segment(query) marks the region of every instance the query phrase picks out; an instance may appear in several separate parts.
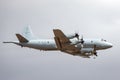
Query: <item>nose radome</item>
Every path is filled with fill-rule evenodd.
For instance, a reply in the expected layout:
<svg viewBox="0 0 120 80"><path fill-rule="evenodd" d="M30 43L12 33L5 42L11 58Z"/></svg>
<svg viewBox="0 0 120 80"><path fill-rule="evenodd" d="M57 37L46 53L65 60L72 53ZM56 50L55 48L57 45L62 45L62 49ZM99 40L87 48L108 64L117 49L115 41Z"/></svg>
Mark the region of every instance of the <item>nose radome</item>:
<svg viewBox="0 0 120 80"><path fill-rule="evenodd" d="M108 42L108 46L109 48L113 47L113 44L109 43Z"/></svg>

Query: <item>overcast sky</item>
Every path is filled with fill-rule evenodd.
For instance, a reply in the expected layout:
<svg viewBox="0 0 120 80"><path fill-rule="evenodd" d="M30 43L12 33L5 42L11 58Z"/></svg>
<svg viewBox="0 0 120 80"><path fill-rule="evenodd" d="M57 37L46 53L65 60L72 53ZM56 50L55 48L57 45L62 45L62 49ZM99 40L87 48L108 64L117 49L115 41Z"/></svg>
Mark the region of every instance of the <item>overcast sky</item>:
<svg viewBox="0 0 120 80"><path fill-rule="evenodd" d="M119 53L120 47L120 36L119 38L120 32L120 0L0 0L0 80L120 80L120 51ZM103 38L112 43L114 47L110 49L101 51L98 51L98 56L96 59L90 58L92 59L87 59L71 55L57 51L51 51L53 52L47 51L48 52L26 48L22 48L16 45L12 44L4 44L1 42L6 41L12 41L17 40L15 33L20 33L25 26L30 25L32 29L34 34L40 38L52 38L54 37L52 29L57 28L58 28L63 30L66 34L78 32L86 38Z"/></svg>

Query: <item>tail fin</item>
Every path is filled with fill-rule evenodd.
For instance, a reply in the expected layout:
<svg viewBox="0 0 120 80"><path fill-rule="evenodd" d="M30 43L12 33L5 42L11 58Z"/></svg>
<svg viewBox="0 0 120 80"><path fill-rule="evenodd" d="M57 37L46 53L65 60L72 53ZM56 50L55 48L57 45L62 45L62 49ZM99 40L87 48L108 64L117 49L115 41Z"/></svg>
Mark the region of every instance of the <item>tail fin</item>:
<svg viewBox="0 0 120 80"><path fill-rule="evenodd" d="M24 28L23 33L22 33L25 38L29 40L31 40L35 38L30 27L31 26L28 26Z"/></svg>
<svg viewBox="0 0 120 80"><path fill-rule="evenodd" d="M28 42L28 40L21 35L20 34L16 34L17 38L18 38L19 42L23 43L24 42Z"/></svg>

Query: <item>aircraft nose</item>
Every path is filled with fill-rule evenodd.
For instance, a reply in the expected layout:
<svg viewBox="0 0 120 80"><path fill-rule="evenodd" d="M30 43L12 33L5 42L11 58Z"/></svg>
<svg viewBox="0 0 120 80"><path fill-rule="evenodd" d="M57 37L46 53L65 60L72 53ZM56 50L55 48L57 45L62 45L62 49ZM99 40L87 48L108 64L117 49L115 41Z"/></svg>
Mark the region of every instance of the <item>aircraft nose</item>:
<svg viewBox="0 0 120 80"><path fill-rule="evenodd" d="M109 48L113 47L113 44L109 43L107 43L107 47Z"/></svg>

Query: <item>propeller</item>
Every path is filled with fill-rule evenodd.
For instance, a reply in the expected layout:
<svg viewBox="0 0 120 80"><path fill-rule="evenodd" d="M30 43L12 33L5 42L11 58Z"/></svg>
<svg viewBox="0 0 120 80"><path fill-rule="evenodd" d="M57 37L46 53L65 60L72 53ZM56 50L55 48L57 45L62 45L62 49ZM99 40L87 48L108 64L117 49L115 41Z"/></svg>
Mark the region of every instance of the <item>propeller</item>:
<svg viewBox="0 0 120 80"><path fill-rule="evenodd" d="M84 47L83 43L84 45L83 35L80 40L81 45L82 49Z"/></svg>
<svg viewBox="0 0 120 80"><path fill-rule="evenodd" d="M94 55L97 56L98 56L96 50L96 45L94 45Z"/></svg>
<svg viewBox="0 0 120 80"><path fill-rule="evenodd" d="M75 37L79 40L79 34L77 33L75 33Z"/></svg>
<svg viewBox="0 0 120 80"><path fill-rule="evenodd" d="M82 35L80 42L81 40L81 44L85 43L84 42L83 37Z"/></svg>
<svg viewBox="0 0 120 80"><path fill-rule="evenodd" d="M77 41L80 41L81 45L82 48L84 43L83 36L82 36L80 40L79 35L78 33L75 33L75 37L79 40Z"/></svg>

